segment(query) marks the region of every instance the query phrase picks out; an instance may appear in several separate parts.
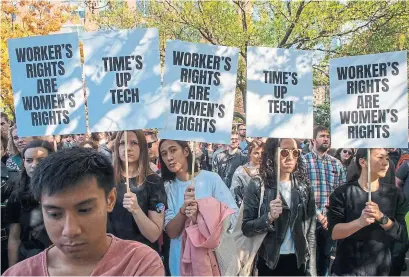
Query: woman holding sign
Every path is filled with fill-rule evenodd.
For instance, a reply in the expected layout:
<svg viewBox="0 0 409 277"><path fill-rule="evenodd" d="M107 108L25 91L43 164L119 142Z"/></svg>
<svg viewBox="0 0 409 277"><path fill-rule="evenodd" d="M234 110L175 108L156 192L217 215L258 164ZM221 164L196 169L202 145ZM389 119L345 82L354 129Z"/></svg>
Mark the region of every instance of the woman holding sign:
<svg viewBox="0 0 409 277"><path fill-rule="evenodd" d="M40 204L34 197L30 188L30 179L39 162L50 154L54 152L54 147L49 142L41 140L34 140L27 144L22 153L24 167L21 172L21 176L15 190L11 195L7 204L7 208L10 222L10 232L8 246L9 267L20 261L33 256L41 252L51 244L46 231L44 225Z"/></svg>
<svg viewBox="0 0 409 277"><path fill-rule="evenodd" d="M197 205L196 200L208 197L212 197L225 204L237 212L238 210L234 198L227 187L219 176L215 173L204 170L198 170L195 165L194 182L194 186L192 186L192 166L193 157L192 152L187 142L163 139L159 145L159 149L160 153L159 157L162 177L166 184L166 191L168 202L168 208L165 219L165 228L167 233L171 239L170 254L170 270L172 276L181 276L180 268L181 258L182 240L181 235L185 227L185 222L197 216ZM232 216L232 223L234 224L236 216Z"/></svg>
<svg viewBox="0 0 409 277"><path fill-rule="evenodd" d="M333 240L338 240L336 257L331 271L336 275L368 275L373 276L388 275L391 267L391 255L390 248L394 241L404 241L406 235L404 218L409 209L408 204L400 190L395 185L379 182L380 178L385 177L389 166L389 159L387 151L382 148L370 150L371 201L368 201L368 162L367 149L359 149L356 154L356 163L360 171L359 180L348 183L337 188L330 197L328 220L328 227Z"/></svg>
<svg viewBox="0 0 409 277"><path fill-rule="evenodd" d="M261 185L259 178L253 178L249 184L243 200L244 205L242 231L245 236L250 237L263 233L267 233L258 252L257 268L259 276L298 276L309 275L316 276L316 251L315 228L316 221L315 216L315 202L314 193L306 176L305 165L301 156L301 151L297 146L297 142L293 139L284 139L280 140L269 138L266 143L262 156L260 171L260 176L264 183L265 191L259 218L258 215L260 199ZM281 150L279 154L280 166L280 172L279 197L277 193L277 150L279 146Z"/></svg>
<svg viewBox="0 0 409 277"><path fill-rule="evenodd" d="M160 177L153 172L149 166L147 143L144 134L140 129L134 131L127 131L127 153L125 151L125 132L118 132L115 142L114 149L114 160L113 162L115 173L117 196L115 207L108 217L108 232L122 239L138 241L150 246L157 251L158 247L157 241L163 230L164 215L166 200L166 195L163 183ZM126 153L128 156L128 175L130 184L126 184L126 166L125 162L126 158Z"/></svg>

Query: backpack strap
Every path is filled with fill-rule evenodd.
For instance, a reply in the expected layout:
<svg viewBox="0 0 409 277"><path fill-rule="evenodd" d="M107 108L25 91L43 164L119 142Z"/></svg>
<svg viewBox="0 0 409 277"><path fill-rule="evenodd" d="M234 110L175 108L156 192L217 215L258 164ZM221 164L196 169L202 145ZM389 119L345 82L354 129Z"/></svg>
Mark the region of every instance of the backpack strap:
<svg viewBox="0 0 409 277"><path fill-rule="evenodd" d="M258 217L260 217L262 203L263 203L264 196L265 190L264 183L262 179L259 175L256 175L255 178L257 178L259 180L260 184L260 199L258 213Z"/></svg>
<svg viewBox="0 0 409 277"><path fill-rule="evenodd" d="M252 176L248 167L244 166L243 167L243 168L247 174L248 176L252 177Z"/></svg>

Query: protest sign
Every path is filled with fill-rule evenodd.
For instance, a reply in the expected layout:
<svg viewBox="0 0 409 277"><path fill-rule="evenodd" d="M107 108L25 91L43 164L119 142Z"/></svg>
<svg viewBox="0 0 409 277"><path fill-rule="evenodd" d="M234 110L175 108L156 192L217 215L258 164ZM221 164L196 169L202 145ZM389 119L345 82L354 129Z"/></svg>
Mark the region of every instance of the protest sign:
<svg viewBox="0 0 409 277"><path fill-rule="evenodd" d="M8 39L8 47L10 62L15 110L19 136L40 136L51 135L84 133L86 129L82 73L77 33L68 33L45 36L40 36L12 39Z"/></svg>
<svg viewBox="0 0 409 277"><path fill-rule="evenodd" d="M313 101L312 78L312 62L310 54L308 51L259 47L248 47L247 56L247 109L246 113L247 135L253 137L294 138L312 138L313 122Z"/></svg>
<svg viewBox="0 0 409 277"><path fill-rule="evenodd" d="M163 90L166 95L167 103L167 115L166 128L161 131L161 138L165 138L177 140L230 144L231 131L233 118L235 93L238 59L238 49L222 46L190 43L179 41L168 41L166 49L164 80Z"/></svg>
<svg viewBox="0 0 409 277"><path fill-rule="evenodd" d="M158 30L153 28L138 29L92 32L83 34L84 52L84 74L85 74L90 132L97 132L116 131L149 128L162 128L164 124L164 109L165 103L161 90L161 85L159 51L159 39Z"/></svg>
<svg viewBox="0 0 409 277"><path fill-rule="evenodd" d="M331 120L332 147L337 148L347 147L352 148L406 148L408 141L408 107L407 84L407 51L401 51L379 54L339 58L330 60Z"/></svg>

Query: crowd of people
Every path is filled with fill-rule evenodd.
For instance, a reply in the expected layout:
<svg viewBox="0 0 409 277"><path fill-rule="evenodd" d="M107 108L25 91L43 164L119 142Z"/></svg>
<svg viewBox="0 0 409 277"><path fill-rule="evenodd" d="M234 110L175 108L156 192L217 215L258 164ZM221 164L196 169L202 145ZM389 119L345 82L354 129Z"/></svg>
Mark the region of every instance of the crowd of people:
<svg viewBox="0 0 409 277"><path fill-rule="evenodd" d="M1 202L2 275L69 275L220 276L224 273L216 250L225 237L240 223L242 235L250 239L261 234L265 235L252 264L252 273L261 276L398 275L405 270L405 255L409 248L407 227L404 219L409 210L409 149L371 149L369 157L366 149L331 149L330 130L321 126L315 126L312 140L285 138L247 138L245 124L238 124L232 132L230 145L199 143L192 149L188 142L160 138L156 130L135 130L123 132L82 134L39 137L19 137L17 126L2 112L1 117ZM367 199L371 183L371 200Z"/></svg>

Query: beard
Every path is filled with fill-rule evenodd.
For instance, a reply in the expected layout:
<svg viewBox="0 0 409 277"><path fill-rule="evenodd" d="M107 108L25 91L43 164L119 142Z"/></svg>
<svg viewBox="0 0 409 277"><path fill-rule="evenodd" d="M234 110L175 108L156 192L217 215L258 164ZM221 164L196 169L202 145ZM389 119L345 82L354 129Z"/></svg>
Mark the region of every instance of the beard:
<svg viewBox="0 0 409 277"><path fill-rule="evenodd" d="M325 152L330 148L329 143L327 146L322 144L318 146L317 150L320 152Z"/></svg>

